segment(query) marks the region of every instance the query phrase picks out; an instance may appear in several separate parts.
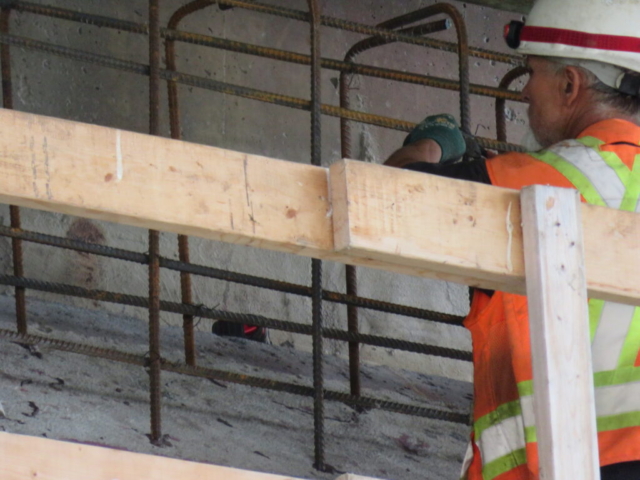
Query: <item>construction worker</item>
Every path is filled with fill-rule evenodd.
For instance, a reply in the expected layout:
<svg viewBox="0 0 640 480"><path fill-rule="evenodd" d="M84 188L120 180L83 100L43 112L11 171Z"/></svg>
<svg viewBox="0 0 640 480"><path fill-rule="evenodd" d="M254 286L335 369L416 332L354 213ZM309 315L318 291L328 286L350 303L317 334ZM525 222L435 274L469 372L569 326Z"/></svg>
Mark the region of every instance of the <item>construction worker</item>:
<svg viewBox="0 0 640 480"><path fill-rule="evenodd" d="M586 202L640 213L640 0L537 0L525 24L513 21L506 30L507 43L525 56L531 76L522 94L528 105L529 125L543 150L527 153L510 153L474 162L450 163L465 152L465 143L452 117L445 115L429 117L410 133L403 147L389 158L388 165L518 189L534 183L576 188ZM540 478L533 408L532 370L526 297L497 291L474 291L470 312L463 324L471 331L473 347L475 404L472 440L463 470L464 478L471 480L519 480ZM590 298L589 309L601 475L602 480L640 479L640 308Z"/></svg>

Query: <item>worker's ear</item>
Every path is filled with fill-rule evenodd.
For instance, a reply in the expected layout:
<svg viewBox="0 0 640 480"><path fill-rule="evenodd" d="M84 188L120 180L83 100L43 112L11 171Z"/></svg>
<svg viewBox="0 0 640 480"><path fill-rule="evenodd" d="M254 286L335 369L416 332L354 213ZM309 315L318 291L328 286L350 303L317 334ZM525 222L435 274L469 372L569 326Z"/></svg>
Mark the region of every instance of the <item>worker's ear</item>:
<svg viewBox="0 0 640 480"><path fill-rule="evenodd" d="M580 70L573 66L568 66L564 68L561 86L563 90L562 95L566 106L573 106L578 99L582 90L586 85L586 79Z"/></svg>

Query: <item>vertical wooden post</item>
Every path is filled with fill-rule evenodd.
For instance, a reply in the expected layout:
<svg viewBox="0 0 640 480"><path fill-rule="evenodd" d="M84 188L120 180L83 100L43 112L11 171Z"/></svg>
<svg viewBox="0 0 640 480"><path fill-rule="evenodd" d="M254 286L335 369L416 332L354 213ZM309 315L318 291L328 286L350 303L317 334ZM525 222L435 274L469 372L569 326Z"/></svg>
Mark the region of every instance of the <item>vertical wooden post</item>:
<svg viewBox="0 0 640 480"><path fill-rule="evenodd" d="M564 480L572 478L587 480L600 480L593 381L588 320L588 309L579 195L574 190L543 186L533 186L523 189L521 195L526 278L533 364L533 380L536 426L540 463L540 478L546 480Z"/></svg>

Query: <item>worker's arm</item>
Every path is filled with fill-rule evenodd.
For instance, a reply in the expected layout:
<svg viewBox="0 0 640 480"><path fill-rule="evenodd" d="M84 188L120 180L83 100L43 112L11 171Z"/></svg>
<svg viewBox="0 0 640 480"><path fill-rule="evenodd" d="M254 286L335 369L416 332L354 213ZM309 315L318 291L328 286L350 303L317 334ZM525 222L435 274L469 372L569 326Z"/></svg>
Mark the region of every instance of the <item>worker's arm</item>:
<svg viewBox="0 0 640 480"><path fill-rule="evenodd" d="M434 139L423 139L402 147L393 153L383 164L394 167L403 168L410 164L413 164L418 162L430 164L438 164L442 157L442 150L439 144Z"/></svg>
<svg viewBox="0 0 640 480"><path fill-rule="evenodd" d="M421 122L407 135L402 148L393 153L385 163L385 165L401 168L412 163L421 162L437 164L456 160L464 155L466 148L465 141L454 117L447 114L441 114L427 117Z"/></svg>

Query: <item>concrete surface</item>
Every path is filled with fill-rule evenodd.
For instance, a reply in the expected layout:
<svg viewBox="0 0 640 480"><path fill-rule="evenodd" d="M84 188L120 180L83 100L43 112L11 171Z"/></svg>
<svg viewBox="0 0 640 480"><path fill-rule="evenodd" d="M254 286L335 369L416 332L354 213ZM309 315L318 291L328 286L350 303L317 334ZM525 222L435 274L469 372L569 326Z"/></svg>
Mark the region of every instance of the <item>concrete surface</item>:
<svg viewBox="0 0 640 480"><path fill-rule="evenodd" d="M335 479L339 474L321 473L313 469L313 403L309 398L167 373L162 374L162 430L168 441L166 447L154 447L146 436L149 432L148 377L143 368L57 351L44 347L28 350L25 346L0 338L0 411L0 431L89 443L134 451L305 478ZM457 479L468 436L469 426L373 410L358 414L351 407L327 401L325 412L326 463L338 470L392 480L421 478L426 480ZM148 349L146 326L134 318L31 299L31 334L143 354ZM311 386L311 355L294 349L221 338L201 332L197 335L198 365ZM363 392L368 395L409 404L463 412L470 411L471 384L384 366L363 366ZM348 388L348 364L338 356L325 357L326 388L344 391ZM162 325L162 355L171 360L181 360L181 328ZM16 329L12 297L0 296L0 329Z"/></svg>
<svg viewBox="0 0 640 480"><path fill-rule="evenodd" d="M148 91L147 78L14 47L12 57L15 109L142 132L147 130ZM309 113L180 85L183 136L186 140L301 162L309 162ZM178 43L178 68L184 72L303 98L309 97L309 67ZM144 267L25 243L26 275L45 280L142 295L147 294L147 273ZM215 5L184 19L181 29L277 48L309 53L308 24L269 16L238 9L221 11ZM148 48L143 36L27 14L14 13L10 33L145 63ZM447 112L459 116L457 93L357 76L352 79L353 108L417 122L429 114ZM190 242L192 262L303 284L310 283L310 260L276 253L194 239ZM468 308L466 287L360 269L360 293L364 296L462 315ZM310 323L310 304L307 299L194 277L194 302L240 312L256 312L285 320ZM23 209L23 224L26 229L146 252L146 230ZM469 338L462 329L363 310L360 315L363 332L395 336L469 350ZM457 79L456 55L396 43L360 55L359 62ZM432 0L392 2L385 0L320 0L323 14L371 24L436 3ZM470 364L364 347L361 356L366 360L459 379L471 379ZM454 1L467 20L471 45L505 51L502 39L502 26L519 15ZM403 133L375 127L353 124L354 157L380 163L403 141ZM83 0L34 0L41 3L145 23L148 7L145 0L87 2ZM362 36L323 27L322 56L339 59ZM481 136L494 136L493 100L474 96L471 103L473 131ZM324 166L340 158L339 123L336 118L323 117L322 153ZM509 66L471 58L471 82L496 86ZM34 293L34 297L146 319L146 313L140 310ZM517 142L524 132L525 117L523 105L507 102L509 140ZM324 287L344 292L344 270L341 265L325 263ZM337 71L324 71L321 94L325 103L338 105ZM172 272L162 272L162 299L179 300L179 276ZM276 343L310 351L309 337L273 332L272 339ZM327 326L346 326L346 308L324 303ZM0 264L5 272L11 272L10 241L0 237ZM163 256L177 258L176 236L163 234L161 247ZM187 0L163 0L161 4L162 23ZM306 11L307 1L279 0L268 2ZM162 134L169 136L166 93L163 85ZM327 341L327 353L345 355L346 344ZM0 222L8 224L8 206L0 207ZM454 40L454 31L435 34L437 38ZM177 316L163 315L163 322L179 323ZM201 327L208 331L210 324L202 321Z"/></svg>

